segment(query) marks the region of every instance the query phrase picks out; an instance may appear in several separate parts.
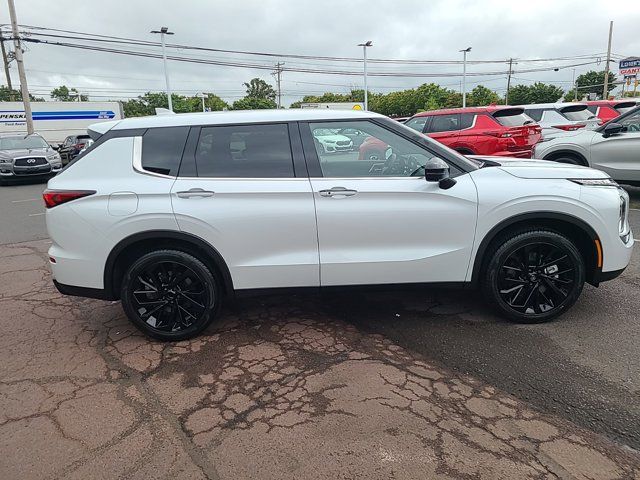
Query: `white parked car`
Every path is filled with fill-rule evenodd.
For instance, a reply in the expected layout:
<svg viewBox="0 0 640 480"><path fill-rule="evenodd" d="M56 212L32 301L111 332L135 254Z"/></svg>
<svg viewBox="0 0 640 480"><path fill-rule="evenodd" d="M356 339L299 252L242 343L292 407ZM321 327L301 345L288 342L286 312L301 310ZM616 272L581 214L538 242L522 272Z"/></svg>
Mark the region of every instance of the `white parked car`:
<svg viewBox="0 0 640 480"><path fill-rule="evenodd" d="M542 161L468 159L396 121L371 112L288 110L171 115L128 119L95 125L89 130L96 143L50 182L44 194L47 228L53 243L48 252L55 284L61 293L121 301L128 318L141 330L161 340L178 340L196 335L213 321L224 298L241 292L288 287L323 287L402 284L440 284L481 287L487 300L505 317L518 322L546 322L574 305L586 281L594 285L618 276L630 262L633 240L628 221L628 195L605 173L589 168ZM383 160L358 160L358 152L334 156L316 144L312 131L351 127L388 145Z"/></svg>
<svg viewBox="0 0 640 480"><path fill-rule="evenodd" d="M595 114L588 109L588 105L583 103L549 103L547 104L539 104L521 105L527 115L537 122L542 128L543 139L559 133L584 129L590 130L600 126L602 122Z"/></svg>
<svg viewBox="0 0 640 480"><path fill-rule="evenodd" d="M353 140L348 136L338 133L338 129L319 128L315 128L312 133L317 144L323 149L324 153L347 152L353 150Z"/></svg>
<svg viewBox="0 0 640 480"><path fill-rule="evenodd" d="M602 170L618 182L633 185L640 185L640 107L636 107L595 130L582 130L571 132L549 139L537 144L534 150L534 158L556 161L562 163L588 166Z"/></svg>

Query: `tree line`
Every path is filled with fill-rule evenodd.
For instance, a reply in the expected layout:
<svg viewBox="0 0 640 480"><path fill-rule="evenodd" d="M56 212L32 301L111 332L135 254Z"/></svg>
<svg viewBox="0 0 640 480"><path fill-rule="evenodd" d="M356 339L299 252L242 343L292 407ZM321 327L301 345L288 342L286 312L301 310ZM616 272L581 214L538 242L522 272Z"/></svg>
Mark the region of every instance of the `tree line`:
<svg viewBox="0 0 640 480"><path fill-rule="evenodd" d="M430 83L414 88L385 93L370 92L368 98L369 110L393 117L410 116L420 111L448 108L462 107L462 96L460 92L434 83ZM206 96L204 100L205 108L210 111L230 110L265 109L278 108L275 101L276 93L272 85L259 78L254 78L244 84L245 96L229 104L213 92L204 92ZM517 84L509 89L508 103L512 105L555 102L559 100L572 101L576 96L574 88L566 92L556 85L540 82L536 82L530 85ZM153 115L156 108L168 108L167 95L163 92L148 92L143 95L122 102L125 117ZM363 89L353 89L347 93L338 93L328 92L321 95L306 95L301 100L291 104L290 108L299 108L302 103L347 102L364 102L364 93ZM577 99L581 99L590 93L601 94L604 81L604 72L591 71L579 76L576 80L578 91ZM505 104L505 98L494 91L482 85L478 85L467 94L467 106L484 106L494 104ZM177 113L182 113L202 111L202 97L172 94L173 109ZM52 99L60 101L77 101L79 96L82 101L88 100L87 95L80 94L77 89L63 85L54 89L49 93ZM15 90L11 91L5 86L0 86L0 101L21 100L20 92ZM615 86L616 76L609 72L609 93ZM31 101L44 101L44 99L31 96Z"/></svg>

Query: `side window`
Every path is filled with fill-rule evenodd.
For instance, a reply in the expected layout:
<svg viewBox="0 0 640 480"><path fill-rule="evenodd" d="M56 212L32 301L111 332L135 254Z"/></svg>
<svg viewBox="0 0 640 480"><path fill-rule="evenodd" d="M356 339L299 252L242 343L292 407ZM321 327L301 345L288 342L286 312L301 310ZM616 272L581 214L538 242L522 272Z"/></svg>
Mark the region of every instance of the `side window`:
<svg viewBox="0 0 640 480"><path fill-rule="evenodd" d="M293 161L287 124L271 124L269 125L251 125L202 127L196 150L196 164L199 177L250 178L285 178L294 177Z"/></svg>
<svg viewBox="0 0 640 480"><path fill-rule="evenodd" d="M314 143L320 162L320 167L324 177L332 178L420 176L424 176L424 165L426 161L436 155L423 147L419 146L397 134L369 121L352 121L350 122L325 122L309 124ZM336 132L348 126L364 132L367 136L365 141L358 147L353 147L350 142L344 144L345 149L338 148L346 138Z"/></svg>
<svg viewBox="0 0 640 480"><path fill-rule="evenodd" d="M591 112L592 114L596 115L598 110L598 107L594 105L589 105L588 107L587 105L587 110Z"/></svg>
<svg viewBox="0 0 640 480"><path fill-rule="evenodd" d="M640 131L640 111L639 111L617 122L625 126L626 127L625 131L636 131L634 132Z"/></svg>
<svg viewBox="0 0 640 480"><path fill-rule="evenodd" d="M428 132L433 133L451 131L455 131L460 130L459 119L459 114L453 114L451 115L433 115L431 123Z"/></svg>
<svg viewBox="0 0 640 480"><path fill-rule="evenodd" d="M142 168L150 172L174 176L177 175L187 136L189 132L189 127L163 127L148 129L143 136L142 151Z"/></svg>
<svg viewBox="0 0 640 480"><path fill-rule="evenodd" d="M525 112L527 115L537 122L540 122L542 118L543 113L543 109L526 109Z"/></svg>
<svg viewBox="0 0 640 480"><path fill-rule="evenodd" d="M473 127L475 116L475 114L471 113L463 113L461 114L460 115L460 129L462 130Z"/></svg>
<svg viewBox="0 0 640 480"><path fill-rule="evenodd" d="M63 143L63 146L67 146L71 145L73 137L69 136L68 138L67 136Z"/></svg>
<svg viewBox="0 0 640 480"><path fill-rule="evenodd" d="M423 117L415 117L405 122L405 125L417 131L422 133L424 131L425 125L429 117L425 116L421 116Z"/></svg>

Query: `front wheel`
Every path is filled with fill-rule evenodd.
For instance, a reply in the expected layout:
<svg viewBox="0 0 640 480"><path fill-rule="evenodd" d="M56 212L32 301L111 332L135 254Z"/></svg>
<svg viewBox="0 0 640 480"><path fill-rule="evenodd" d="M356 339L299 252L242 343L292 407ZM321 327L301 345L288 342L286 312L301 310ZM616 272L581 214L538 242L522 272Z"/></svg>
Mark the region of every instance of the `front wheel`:
<svg viewBox="0 0 640 480"><path fill-rule="evenodd" d="M517 232L502 238L491 252L483 276L483 291L490 303L507 319L520 323L540 323L549 321L566 311L575 303L581 292L585 281L585 268L582 256L573 243L563 235L556 232L541 229Z"/></svg>
<svg viewBox="0 0 640 480"><path fill-rule="evenodd" d="M171 250L160 250L145 254L133 263L126 273L122 282L121 299L124 311L135 326L149 336L165 341L177 341L194 337L202 331L213 321L219 305L219 291L215 277L200 260L184 252Z"/></svg>

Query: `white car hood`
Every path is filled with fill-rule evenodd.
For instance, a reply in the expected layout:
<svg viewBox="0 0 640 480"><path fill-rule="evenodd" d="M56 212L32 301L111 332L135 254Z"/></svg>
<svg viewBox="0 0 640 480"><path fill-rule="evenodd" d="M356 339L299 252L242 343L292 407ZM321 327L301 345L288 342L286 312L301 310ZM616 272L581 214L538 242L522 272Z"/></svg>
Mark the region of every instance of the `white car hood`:
<svg viewBox="0 0 640 480"><path fill-rule="evenodd" d="M350 141L350 138L346 136L338 134L334 134L332 135L318 135L314 137L318 139L318 140L323 141Z"/></svg>
<svg viewBox="0 0 640 480"><path fill-rule="evenodd" d="M481 160L484 159L500 164L499 166L486 168L499 168L508 173L516 177L526 179L564 179L577 178L581 179L590 178L610 178L607 174L601 171L587 167L582 166L565 164L544 160L533 160L507 159L499 157L474 157Z"/></svg>

